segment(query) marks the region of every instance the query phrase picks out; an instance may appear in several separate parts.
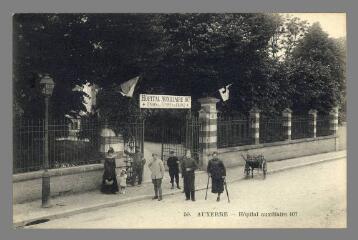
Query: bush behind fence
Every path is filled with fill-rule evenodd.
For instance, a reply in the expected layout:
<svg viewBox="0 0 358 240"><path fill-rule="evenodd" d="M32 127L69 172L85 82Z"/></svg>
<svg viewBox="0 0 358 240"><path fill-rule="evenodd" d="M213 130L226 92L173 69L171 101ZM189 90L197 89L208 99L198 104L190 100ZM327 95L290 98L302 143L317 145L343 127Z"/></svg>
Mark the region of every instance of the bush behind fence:
<svg viewBox="0 0 358 240"><path fill-rule="evenodd" d="M247 116L242 115L240 116L231 117L219 116L218 120L217 131L217 138L218 144L217 142L219 148L231 147L252 144L250 122Z"/></svg>
<svg viewBox="0 0 358 240"><path fill-rule="evenodd" d="M54 168L75 166L100 162L99 145L98 122L83 122L80 127L73 128L73 124L65 120L61 121L54 120L49 122L48 129L49 167ZM45 136L45 122L41 120L39 121L17 121L14 125L14 145L13 143L14 159L13 172L16 173L34 171L42 169L44 160Z"/></svg>
<svg viewBox="0 0 358 240"><path fill-rule="evenodd" d="M259 138L260 143L266 143L279 141L283 141L285 137L285 130L283 126L283 117L279 116L270 116L261 115L260 118Z"/></svg>
<svg viewBox="0 0 358 240"><path fill-rule="evenodd" d="M313 118L311 116L301 115L293 115L292 118L291 138L293 139L297 139L308 138L313 137L313 129L314 127L312 123L313 122Z"/></svg>
<svg viewBox="0 0 358 240"><path fill-rule="evenodd" d="M48 126L49 168L54 168L69 167L90 164L99 163L103 157L99 150L100 146L102 140L100 134L101 129L107 126L114 130L118 134L120 133L124 139L130 138L130 135L136 134L136 130L141 131L138 122L134 121L126 124L122 124L112 121L85 120L72 122L71 120L50 120ZM20 120L14 122L13 137L14 135L13 148L13 154L14 158L13 165L13 173L18 173L41 170L43 167L44 159L45 137L45 124L44 120L35 121L29 120Z"/></svg>

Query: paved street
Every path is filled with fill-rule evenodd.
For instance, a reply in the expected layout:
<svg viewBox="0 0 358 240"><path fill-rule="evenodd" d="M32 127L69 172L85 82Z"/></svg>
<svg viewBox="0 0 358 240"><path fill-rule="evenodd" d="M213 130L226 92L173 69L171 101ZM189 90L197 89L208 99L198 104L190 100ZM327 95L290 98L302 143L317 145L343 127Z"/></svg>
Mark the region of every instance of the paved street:
<svg viewBox="0 0 358 240"><path fill-rule="evenodd" d="M46 223L30 226L26 228L156 228L247 228L251 227L262 228L303 228L307 227L322 228L338 228L346 226L346 173L346 158L277 173L268 176L266 180L256 178L229 184L230 202L229 204L225 195L219 203L215 201L215 195L209 194L208 200L204 201L205 191L197 192L197 202L184 201L184 195L174 195L165 197L162 202L147 200L132 203L121 206L100 209L95 211L79 214L64 218L52 220Z"/></svg>

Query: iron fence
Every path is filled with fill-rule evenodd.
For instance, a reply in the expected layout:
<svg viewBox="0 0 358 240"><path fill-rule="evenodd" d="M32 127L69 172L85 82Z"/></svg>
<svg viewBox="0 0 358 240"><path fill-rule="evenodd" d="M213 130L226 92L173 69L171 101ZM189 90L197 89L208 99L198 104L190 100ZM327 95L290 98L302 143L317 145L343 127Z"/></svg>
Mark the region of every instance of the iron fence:
<svg viewBox="0 0 358 240"><path fill-rule="evenodd" d="M185 125L178 124L177 126L161 128L160 132L161 132L162 153L161 156L165 163L169 156L171 151L173 151L175 156L177 156L180 158L185 155L185 150L188 149L190 150L193 158L199 163L199 159L201 151L200 140L200 132L202 125L200 121L197 117L191 116L186 119Z"/></svg>
<svg viewBox="0 0 358 240"><path fill-rule="evenodd" d="M137 118L137 120L122 124L115 122L106 122L95 120L79 120L74 121L68 120L50 120L48 126L49 168L57 168L70 167L89 164L100 163L104 156L100 151L100 145L105 143L110 144L118 143L118 141L122 141L128 146L134 149L134 145L143 149L143 134L144 124L141 118ZM34 121L29 121L19 120L14 122L13 137L14 135L13 148L13 154L14 158L13 165L13 173L20 173L41 170L44 162L45 134L45 124L44 120ZM121 140L117 137L106 137L106 140L100 136L100 131L104 126L109 126L114 129L115 133L123 136L123 140Z"/></svg>
<svg viewBox="0 0 358 240"><path fill-rule="evenodd" d="M13 144L13 168L14 173L20 172L31 171L35 171L41 169L43 165L44 143L44 121L14 121Z"/></svg>
<svg viewBox="0 0 358 240"><path fill-rule="evenodd" d="M267 116L262 115L260 118L259 139L260 143L267 143L272 142L281 141L285 140L285 129L283 126L283 117L279 116Z"/></svg>
<svg viewBox="0 0 358 240"><path fill-rule="evenodd" d="M200 155L202 151L201 140L200 132L202 131L202 123L197 116L191 116L186 118L186 138L185 140L186 148L191 150L192 156L200 165L203 164L199 162L200 160Z"/></svg>
<svg viewBox="0 0 358 240"><path fill-rule="evenodd" d="M322 136L328 136L332 134L332 131L330 129L330 116L328 115L318 115L317 117L316 130L317 128L316 133L317 137Z"/></svg>
<svg viewBox="0 0 358 240"><path fill-rule="evenodd" d="M98 123L94 122L81 123L81 125L74 128L73 123L66 120L51 120L48 125L49 168L55 168L68 167L96 163L100 162L101 156L98 150L99 144ZM45 134L45 123L43 119L38 121L16 121L14 125L14 138L13 147L14 151L13 172L17 173L41 170L44 162Z"/></svg>
<svg viewBox="0 0 358 240"><path fill-rule="evenodd" d="M143 152L144 146L144 119L136 117L126 123L110 122L102 122L95 120L80 120L75 122L67 120L50 120L48 127L49 159L49 168L56 168L76 166L88 164L99 163L103 157L99 150L103 140L100 136L100 131L106 124L117 133L123 136L124 145L133 148L137 145ZM13 173L36 171L42 169L44 160L45 134L45 124L44 120L34 121L19 120L14 122L13 141ZM170 151L174 151L177 156L183 156L187 148L191 149L193 157L198 160L201 152L200 135L202 124L197 117L191 116L186 119L185 124L179 124L171 127L153 128L153 134L155 133L162 143L162 156L163 160L167 159ZM219 148L239 146L252 144L250 120L246 115L225 117L219 116L217 124L217 144ZM270 116L261 115L259 131L260 135L260 143L265 143L285 140L285 129L282 116ZM312 120L310 116L292 116L292 139L313 137ZM327 136L332 134L330 127L330 115L317 115L317 136ZM118 141L117 138L107 138L106 141Z"/></svg>
<svg viewBox="0 0 358 240"><path fill-rule="evenodd" d="M313 137L313 126L311 123L313 120L311 116L299 115L294 115L292 116L291 129L291 138L293 139L297 139L308 138Z"/></svg>
<svg viewBox="0 0 358 240"><path fill-rule="evenodd" d="M251 144L252 140L251 135L251 130L248 116L243 116L231 117L219 116L217 124L217 144L219 148L241 146Z"/></svg>

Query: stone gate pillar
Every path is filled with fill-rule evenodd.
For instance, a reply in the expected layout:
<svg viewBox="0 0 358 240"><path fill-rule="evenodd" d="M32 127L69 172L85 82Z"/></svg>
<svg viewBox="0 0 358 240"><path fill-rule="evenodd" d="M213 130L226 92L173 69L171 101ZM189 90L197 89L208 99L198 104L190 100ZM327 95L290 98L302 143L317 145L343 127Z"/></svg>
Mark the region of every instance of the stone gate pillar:
<svg viewBox="0 0 358 240"><path fill-rule="evenodd" d="M310 119L310 129L311 133L310 137L316 138L317 134L316 135L317 129L317 110L313 109L311 109L308 113L311 118Z"/></svg>
<svg viewBox="0 0 358 240"><path fill-rule="evenodd" d="M206 169L208 162L210 158L208 155L217 150L217 110L216 105L219 99L211 97L208 97L199 99L198 100L201 105L201 108L199 112L199 119L202 123L202 127L200 131L200 142L202 153L200 158L203 169Z"/></svg>
<svg viewBox="0 0 358 240"><path fill-rule="evenodd" d="M339 150L339 146L337 133L338 129L338 113L339 115L338 107L333 107L329 113L330 119L330 124L329 124L331 135L333 135L335 138L335 150L337 151Z"/></svg>
<svg viewBox="0 0 358 240"><path fill-rule="evenodd" d="M292 110L290 108L286 108L282 113L283 120L282 125L283 123L284 135L284 140L291 140L291 129L292 123L291 125L292 119Z"/></svg>
<svg viewBox="0 0 358 240"><path fill-rule="evenodd" d="M251 134L252 144L259 144L260 134L260 112L261 112L257 107L253 107L249 112L250 122Z"/></svg>
<svg viewBox="0 0 358 240"><path fill-rule="evenodd" d="M124 143L122 135L117 136L113 130L106 125L105 127L101 129L100 136L100 150L99 148L100 153L105 157L110 147L112 147L117 157L117 158L121 158L123 155L124 147Z"/></svg>
<svg viewBox="0 0 358 240"><path fill-rule="evenodd" d="M338 125L338 107L334 107L334 109L333 107L329 113L330 119L330 128L331 134L335 136L337 135Z"/></svg>

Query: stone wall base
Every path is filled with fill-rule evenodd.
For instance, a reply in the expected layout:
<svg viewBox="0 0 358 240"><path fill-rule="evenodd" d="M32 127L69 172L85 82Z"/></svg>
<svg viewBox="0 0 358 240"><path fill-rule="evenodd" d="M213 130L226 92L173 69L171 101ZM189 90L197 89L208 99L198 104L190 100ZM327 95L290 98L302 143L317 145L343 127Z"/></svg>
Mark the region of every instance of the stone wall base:
<svg viewBox="0 0 358 240"><path fill-rule="evenodd" d="M328 136L330 137L321 137L314 139L302 139L296 140L254 145L250 145L230 148L218 149L219 156L227 167L239 166L245 164L240 154L257 154L262 153L268 161L280 160L316 154L334 151L336 150L336 137ZM51 177L51 196L58 196L64 194L73 194L98 189L99 191L101 185L103 170L103 164L94 164L82 166L49 170ZM40 199L41 197L41 181L42 171L17 174L13 174L13 202L14 204ZM124 159L116 159L117 167L125 166Z"/></svg>
<svg viewBox="0 0 358 240"><path fill-rule="evenodd" d="M58 169L52 169L48 171L51 177L50 185L51 191L51 196L60 196L66 194L71 194L83 192L97 189L99 190L102 182L103 168L103 164L93 164L81 166ZM38 171L34 172L17 174L13 174L13 203L16 204L39 199L41 198L42 184L42 175L43 171ZM123 157L122 159L116 159L117 170L117 174L119 174L119 169L125 165Z"/></svg>
<svg viewBox="0 0 358 240"><path fill-rule="evenodd" d="M250 145L228 148L224 148L218 149L219 154L219 158L224 161L225 166L230 167L244 165L244 160L241 155L252 154L263 154L268 161L274 161L293 158L307 156L316 154L329 152L336 151L336 137L329 136L327 137L321 137L314 139L311 138L279 142L262 144L254 145Z"/></svg>

